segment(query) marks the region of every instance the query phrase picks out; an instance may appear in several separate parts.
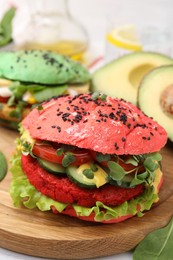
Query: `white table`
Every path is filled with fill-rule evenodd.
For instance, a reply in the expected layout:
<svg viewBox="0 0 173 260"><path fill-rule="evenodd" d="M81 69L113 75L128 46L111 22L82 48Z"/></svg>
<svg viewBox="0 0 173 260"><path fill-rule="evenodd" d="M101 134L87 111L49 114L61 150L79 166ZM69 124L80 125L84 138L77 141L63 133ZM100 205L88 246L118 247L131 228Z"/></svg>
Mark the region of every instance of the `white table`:
<svg viewBox="0 0 173 260"><path fill-rule="evenodd" d="M2 249L0 249L0 260L31 260L49 260L51 259L43 258L29 256L13 252L8 250ZM124 260L132 260L132 253L130 252L126 253L120 254L119 255L115 255L107 257L96 258L90 259L93 260Z"/></svg>

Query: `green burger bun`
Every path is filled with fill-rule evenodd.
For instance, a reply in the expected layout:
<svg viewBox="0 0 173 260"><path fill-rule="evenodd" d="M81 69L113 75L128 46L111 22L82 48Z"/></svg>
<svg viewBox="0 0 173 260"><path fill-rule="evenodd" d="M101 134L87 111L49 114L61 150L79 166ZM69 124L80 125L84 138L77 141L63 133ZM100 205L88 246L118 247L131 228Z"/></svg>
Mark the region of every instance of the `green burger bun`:
<svg viewBox="0 0 173 260"><path fill-rule="evenodd" d="M0 124L2 124L13 128L17 128L19 123L31 109L33 105L36 106L41 102L48 98L61 95L68 94L72 95L89 92L90 82L90 74L86 68L79 63L65 56L48 51L34 50L29 50L25 51L21 50L22 51L15 51L0 52Z"/></svg>

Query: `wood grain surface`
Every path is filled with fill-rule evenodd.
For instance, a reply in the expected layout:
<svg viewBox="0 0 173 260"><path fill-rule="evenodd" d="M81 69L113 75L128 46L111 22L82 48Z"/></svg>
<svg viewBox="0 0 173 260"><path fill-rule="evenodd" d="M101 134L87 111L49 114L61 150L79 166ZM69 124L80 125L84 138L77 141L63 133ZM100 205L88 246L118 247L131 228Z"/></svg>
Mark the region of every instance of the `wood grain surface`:
<svg viewBox="0 0 173 260"><path fill-rule="evenodd" d="M11 177L9 172L4 180L0 184L0 246L7 249L29 255L49 258L70 259L80 259L107 256L124 252L132 249L151 231L164 226L168 223L173 214L173 146L169 144L162 150L163 162L164 182L160 192L160 202L155 206L141 218L135 217L118 224L103 224L86 222L77 219L62 215L55 215L50 212L43 213L38 210L31 210L24 208L14 208L8 192ZM15 147L14 141L18 133L4 128L0 128L0 150L4 152L8 160L14 151Z"/></svg>

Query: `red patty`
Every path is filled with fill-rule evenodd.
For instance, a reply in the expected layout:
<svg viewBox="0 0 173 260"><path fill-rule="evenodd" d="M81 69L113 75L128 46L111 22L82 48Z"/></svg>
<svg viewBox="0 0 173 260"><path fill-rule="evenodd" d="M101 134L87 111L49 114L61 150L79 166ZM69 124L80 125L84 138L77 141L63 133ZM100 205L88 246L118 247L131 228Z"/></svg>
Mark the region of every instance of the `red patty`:
<svg viewBox="0 0 173 260"><path fill-rule="evenodd" d="M22 160L22 167L24 172L27 176L31 184L39 191L43 194L57 201L65 203L75 203L82 206L91 207L95 205L96 201L100 201L109 206L114 206L119 205L126 201L131 199L143 193L144 189L143 185L139 185L134 188L123 188L107 184L99 188L90 189L84 188L79 187L74 183L70 181L67 177L57 177L57 175L50 174L46 172L43 168L41 168L36 159L31 157L30 155L26 156L22 155L21 162Z"/></svg>

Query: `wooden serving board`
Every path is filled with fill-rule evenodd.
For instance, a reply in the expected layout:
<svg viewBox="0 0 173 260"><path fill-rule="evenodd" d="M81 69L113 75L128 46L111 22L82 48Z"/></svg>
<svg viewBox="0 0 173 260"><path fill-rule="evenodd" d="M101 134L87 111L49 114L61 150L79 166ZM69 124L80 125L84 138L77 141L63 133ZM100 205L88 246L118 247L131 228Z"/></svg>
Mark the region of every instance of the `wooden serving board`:
<svg viewBox="0 0 173 260"><path fill-rule="evenodd" d="M121 253L132 249L150 232L158 228L165 226L173 215L173 147L168 145L162 150L163 160L164 183L160 192L160 202L141 218L135 217L118 224L103 224L86 222L77 219L62 215L55 215L50 212L41 212L37 210L31 210L24 208L14 208L8 192L11 177L9 172L4 180L0 184L0 246L7 249L29 255L49 258L70 259L80 259L106 256ZM0 128L0 150L3 151L9 160L15 148L14 140L19 135L15 132L4 128Z"/></svg>

